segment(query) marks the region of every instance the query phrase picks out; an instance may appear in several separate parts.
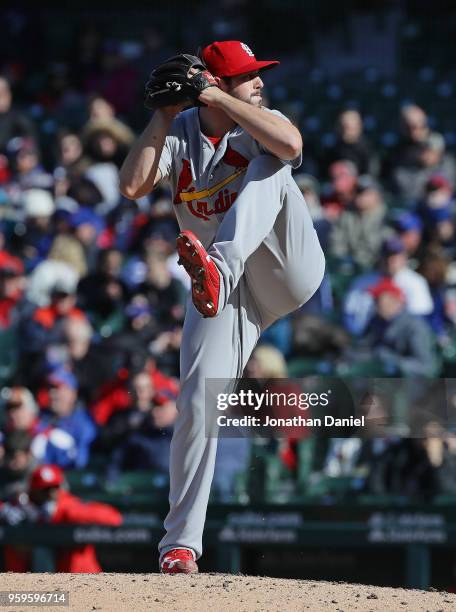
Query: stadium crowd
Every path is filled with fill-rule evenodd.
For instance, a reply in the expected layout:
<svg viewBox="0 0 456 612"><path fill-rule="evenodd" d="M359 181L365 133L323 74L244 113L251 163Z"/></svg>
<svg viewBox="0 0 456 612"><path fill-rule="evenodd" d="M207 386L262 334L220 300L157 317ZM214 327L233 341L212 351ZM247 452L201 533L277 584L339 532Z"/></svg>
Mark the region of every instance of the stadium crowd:
<svg viewBox="0 0 456 612"><path fill-rule="evenodd" d="M151 469L167 473L168 452L178 393L179 351L189 280L178 264L175 247L177 227L167 184L134 202L121 197L118 187L118 170L141 125L137 117L138 98L146 70L168 52L152 31L143 55L131 62L120 46L99 40L90 28L80 35L78 61L50 67L45 84L24 104L15 103L14 90L20 87L20 67L6 66L0 80L0 348L1 421L0 458L4 488L12 491L39 464L53 464L65 470L86 467L94 455L104 456L109 479L125 469ZM300 171L294 176L305 198L327 257L327 273L319 292L302 309L266 330L248 368L252 375L277 377L270 370L274 362L282 376L314 374L353 376L432 377L449 374L456 349L455 203L456 165L442 135L430 129L425 110L412 103L398 109L399 144L385 152L377 150L364 135L362 115L354 108L338 108L333 143L314 158L313 174ZM249 441L223 440L214 486L229 496L235 473L249 465ZM379 447L330 445L324 468L330 473L341 473L361 457L392 456L395 441ZM453 459L454 443L445 439L436 464L426 440L417 442L431 469ZM282 449L282 457L289 466L290 445ZM52 116L52 124L35 120L44 114Z"/></svg>

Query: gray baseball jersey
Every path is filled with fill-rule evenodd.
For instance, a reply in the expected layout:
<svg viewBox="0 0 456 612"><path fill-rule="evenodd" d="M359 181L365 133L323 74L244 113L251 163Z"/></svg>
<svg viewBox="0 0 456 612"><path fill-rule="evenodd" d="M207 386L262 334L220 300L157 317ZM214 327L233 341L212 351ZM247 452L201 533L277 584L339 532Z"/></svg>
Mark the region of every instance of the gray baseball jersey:
<svg viewBox="0 0 456 612"><path fill-rule="evenodd" d="M239 125L223 136L217 147L201 132L198 109L192 108L177 115L166 138L159 164L159 169L163 177L167 177L171 186L176 215L181 229L188 229L194 232L206 247L213 241L216 232L222 218L233 204L241 187L249 163L253 158L269 152ZM301 165L301 155L294 160L281 162L296 168ZM288 120L281 112L264 108L265 112L270 112Z"/></svg>
<svg viewBox="0 0 456 612"><path fill-rule="evenodd" d="M218 315L212 318L202 318L189 297L181 345L181 389L177 404L179 415L174 427L170 457L170 510L165 521L166 533L159 545L161 555L176 547L192 550L197 558L202 554L202 535L216 457L217 438L205 435L216 409L215 403L205 395L206 379L234 379L240 376L262 331L269 325L306 302L319 287L324 273L324 257L307 206L291 174L291 166L298 166L301 159L285 162L270 154L243 129L237 127L225 135L215 150L210 140L201 134L197 108L182 113L174 121L160 160L160 173L170 178L176 213L181 229L191 229L202 241L218 268L221 277ZM229 392L235 383L229 383L218 392Z"/></svg>

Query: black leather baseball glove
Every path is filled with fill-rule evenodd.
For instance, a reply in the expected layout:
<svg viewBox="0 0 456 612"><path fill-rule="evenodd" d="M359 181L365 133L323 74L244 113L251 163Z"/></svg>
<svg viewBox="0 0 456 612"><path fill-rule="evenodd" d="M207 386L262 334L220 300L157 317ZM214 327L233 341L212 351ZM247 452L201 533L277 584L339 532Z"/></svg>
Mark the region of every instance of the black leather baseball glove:
<svg viewBox="0 0 456 612"><path fill-rule="evenodd" d="M217 86L216 80L199 57L187 54L179 54L168 59L152 71L150 78L145 87L145 98L144 103L147 108L152 109L175 105L188 101L190 106L205 106L197 98L206 87Z"/></svg>

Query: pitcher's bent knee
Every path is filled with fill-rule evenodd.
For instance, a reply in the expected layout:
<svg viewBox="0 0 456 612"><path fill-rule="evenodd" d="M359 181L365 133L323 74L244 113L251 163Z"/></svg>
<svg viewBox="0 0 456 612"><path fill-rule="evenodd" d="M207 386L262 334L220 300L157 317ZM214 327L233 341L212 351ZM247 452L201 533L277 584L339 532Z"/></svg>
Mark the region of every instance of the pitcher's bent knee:
<svg viewBox="0 0 456 612"><path fill-rule="evenodd" d="M296 300L296 308L300 307L310 300L317 291L321 285L325 274L325 258L322 250L320 250L320 256L317 260L313 262L312 271L309 271L304 280L304 278L298 274L293 274L294 282L290 280L290 289Z"/></svg>
<svg viewBox="0 0 456 612"><path fill-rule="evenodd" d="M313 262L311 268L307 270L303 275L302 262L289 264L284 271L285 277L285 286L282 292L282 298L284 305L286 304L285 311L291 312L299 308L311 299L313 295L317 292L323 280L325 271L325 258L321 250L320 257Z"/></svg>

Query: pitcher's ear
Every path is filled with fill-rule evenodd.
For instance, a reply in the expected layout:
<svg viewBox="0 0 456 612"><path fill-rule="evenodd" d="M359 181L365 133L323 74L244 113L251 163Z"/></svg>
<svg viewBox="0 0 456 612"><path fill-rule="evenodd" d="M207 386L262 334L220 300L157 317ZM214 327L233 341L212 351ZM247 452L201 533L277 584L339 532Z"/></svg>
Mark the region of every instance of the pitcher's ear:
<svg viewBox="0 0 456 612"><path fill-rule="evenodd" d="M230 88L230 79L228 79L224 77L215 77L216 81L217 79L218 87L223 90L221 91L228 92Z"/></svg>
<svg viewBox="0 0 456 612"><path fill-rule="evenodd" d="M232 81L232 77L215 77L219 82L219 86L222 90L227 91L230 89Z"/></svg>

